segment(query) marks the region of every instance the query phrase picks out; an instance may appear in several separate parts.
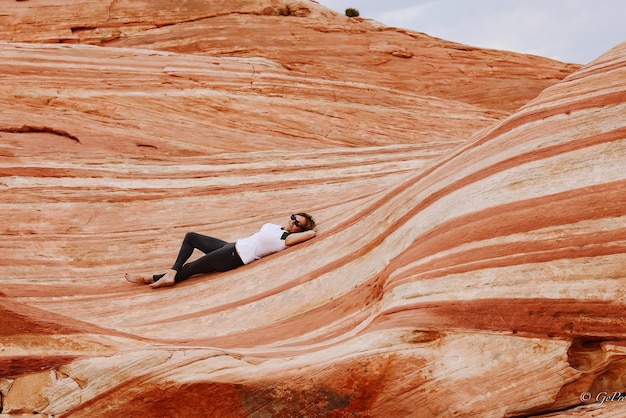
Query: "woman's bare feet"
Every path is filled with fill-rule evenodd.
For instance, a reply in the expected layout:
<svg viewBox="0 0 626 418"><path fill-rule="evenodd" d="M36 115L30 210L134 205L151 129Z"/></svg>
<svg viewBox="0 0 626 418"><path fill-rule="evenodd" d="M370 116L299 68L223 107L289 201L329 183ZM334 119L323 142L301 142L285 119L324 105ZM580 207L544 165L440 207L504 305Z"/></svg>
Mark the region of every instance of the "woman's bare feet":
<svg viewBox="0 0 626 418"><path fill-rule="evenodd" d="M170 269L169 269L164 276L159 279L155 282L151 284L150 285L151 288L158 288L160 287L171 286L175 284L175 279L177 272L176 270Z"/></svg>
<svg viewBox="0 0 626 418"><path fill-rule="evenodd" d="M132 274L126 273L124 278L128 281L132 283L147 284L152 284L154 281L152 275L144 274Z"/></svg>

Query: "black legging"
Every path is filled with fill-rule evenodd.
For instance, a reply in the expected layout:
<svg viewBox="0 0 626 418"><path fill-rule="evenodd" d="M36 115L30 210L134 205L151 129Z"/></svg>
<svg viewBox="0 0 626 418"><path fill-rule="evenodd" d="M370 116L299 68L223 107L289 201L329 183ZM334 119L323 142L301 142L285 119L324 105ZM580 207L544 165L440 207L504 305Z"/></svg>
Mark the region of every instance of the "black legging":
<svg viewBox="0 0 626 418"><path fill-rule="evenodd" d="M194 275L210 273L210 272L221 272L231 270L244 264L236 251L234 243L230 243L213 237L203 235L193 232L189 232L185 236L177 257L172 269L177 271L175 282L180 282ZM195 261L184 264L192 255L194 249L198 249L206 254ZM163 274L152 276L155 282L165 275Z"/></svg>

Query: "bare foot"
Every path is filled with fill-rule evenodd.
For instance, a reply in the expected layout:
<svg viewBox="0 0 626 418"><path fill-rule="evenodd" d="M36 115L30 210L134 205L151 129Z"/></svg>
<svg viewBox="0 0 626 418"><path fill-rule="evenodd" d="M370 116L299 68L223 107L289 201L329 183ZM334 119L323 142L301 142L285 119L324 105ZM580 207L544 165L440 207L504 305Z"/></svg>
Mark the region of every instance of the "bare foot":
<svg viewBox="0 0 626 418"><path fill-rule="evenodd" d="M125 279L130 282L132 283L147 284L151 284L153 283L153 279L152 275L144 274L132 274L126 273L125 275Z"/></svg>
<svg viewBox="0 0 626 418"><path fill-rule="evenodd" d="M151 284L150 285L151 288L156 288L168 286L171 286L175 284L175 277L177 273L177 271L172 269L169 269L166 273L165 275L155 282Z"/></svg>

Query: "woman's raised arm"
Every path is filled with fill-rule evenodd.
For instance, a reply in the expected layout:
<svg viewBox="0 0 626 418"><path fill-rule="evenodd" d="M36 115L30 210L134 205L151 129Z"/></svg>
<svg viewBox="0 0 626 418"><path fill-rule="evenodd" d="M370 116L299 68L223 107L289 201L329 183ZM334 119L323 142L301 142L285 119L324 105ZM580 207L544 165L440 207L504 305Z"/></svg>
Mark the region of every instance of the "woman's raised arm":
<svg viewBox="0 0 626 418"><path fill-rule="evenodd" d="M285 245L290 246L303 242L312 238L317 234L314 230L307 230L307 231L292 233L287 236L285 240Z"/></svg>

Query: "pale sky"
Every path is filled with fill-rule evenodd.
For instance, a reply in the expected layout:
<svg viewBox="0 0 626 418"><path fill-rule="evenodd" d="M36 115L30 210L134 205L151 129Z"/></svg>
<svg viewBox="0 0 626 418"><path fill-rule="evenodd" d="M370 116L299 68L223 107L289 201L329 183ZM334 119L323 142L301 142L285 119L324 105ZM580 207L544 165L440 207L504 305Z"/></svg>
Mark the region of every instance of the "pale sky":
<svg viewBox="0 0 626 418"><path fill-rule="evenodd" d="M570 63L586 64L626 40L626 1L622 0L315 0L319 3L342 14L350 7L358 9L361 17L373 19L388 26L403 28L425 33L432 36L477 47L490 48L533 54Z"/></svg>

